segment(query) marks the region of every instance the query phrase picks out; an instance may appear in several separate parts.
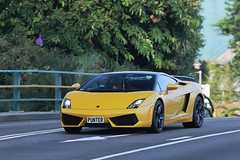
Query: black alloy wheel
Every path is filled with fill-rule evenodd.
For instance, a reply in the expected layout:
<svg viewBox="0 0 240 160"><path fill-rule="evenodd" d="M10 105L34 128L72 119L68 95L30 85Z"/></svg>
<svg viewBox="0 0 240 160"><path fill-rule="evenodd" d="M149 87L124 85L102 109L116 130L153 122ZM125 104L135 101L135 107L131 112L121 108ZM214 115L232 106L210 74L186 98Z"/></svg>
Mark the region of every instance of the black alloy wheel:
<svg viewBox="0 0 240 160"><path fill-rule="evenodd" d="M185 128L200 128L202 126L204 119L204 110L203 101L201 97L199 96L197 96L197 97L194 104L193 119L193 121L191 122L182 123Z"/></svg>
<svg viewBox="0 0 240 160"><path fill-rule="evenodd" d="M153 113L152 125L149 129L148 127L148 132L153 133L158 133L162 131L164 126L164 108L162 102L158 100L155 105Z"/></svg>
<svg viewBox="0 0 240 160"><path fill-rule="evenodd" d="M64 127L64 129L67 133L74 134L80 133L82 129L82 127Z"/></svg>

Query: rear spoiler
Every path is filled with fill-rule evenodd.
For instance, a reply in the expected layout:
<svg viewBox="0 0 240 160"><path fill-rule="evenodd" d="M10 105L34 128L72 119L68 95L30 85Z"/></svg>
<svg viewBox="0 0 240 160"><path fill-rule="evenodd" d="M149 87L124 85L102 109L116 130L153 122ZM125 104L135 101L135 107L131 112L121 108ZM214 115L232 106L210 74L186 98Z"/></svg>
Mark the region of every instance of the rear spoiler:
<svg viewBox="0 0 240 160"><path fill-rule="evenodd" d="M184 78L194 80L196 78L187 76L174 75L170 75L176 78Z"/></svg>

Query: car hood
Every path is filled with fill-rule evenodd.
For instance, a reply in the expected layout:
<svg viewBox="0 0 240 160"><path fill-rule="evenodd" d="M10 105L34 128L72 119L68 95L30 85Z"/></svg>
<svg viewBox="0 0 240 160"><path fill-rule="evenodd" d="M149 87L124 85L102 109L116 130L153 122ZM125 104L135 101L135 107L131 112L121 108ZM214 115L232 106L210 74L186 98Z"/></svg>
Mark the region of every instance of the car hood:
<svg viewBox="0 0 240 160"><path fill-rule="evenodd" d="M76 91L72 91L74 92L70 92L64 97L71 100L71 108L74 109L82 109L91 110L96 109L101 110L126 109L130 104L136 100L146 98L150 96L155 91L126 92L88 92Z"/></svg>

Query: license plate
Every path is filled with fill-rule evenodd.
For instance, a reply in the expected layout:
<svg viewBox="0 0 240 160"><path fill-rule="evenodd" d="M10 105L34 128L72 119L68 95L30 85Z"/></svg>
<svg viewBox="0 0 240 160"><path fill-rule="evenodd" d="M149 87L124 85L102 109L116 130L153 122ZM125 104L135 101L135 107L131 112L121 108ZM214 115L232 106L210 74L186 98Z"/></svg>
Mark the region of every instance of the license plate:
<svg viewBox="0 0 240 160"><path fill-rule="evenodd" d="M87 117L87 123L104 123L104 117Z"/></svg>

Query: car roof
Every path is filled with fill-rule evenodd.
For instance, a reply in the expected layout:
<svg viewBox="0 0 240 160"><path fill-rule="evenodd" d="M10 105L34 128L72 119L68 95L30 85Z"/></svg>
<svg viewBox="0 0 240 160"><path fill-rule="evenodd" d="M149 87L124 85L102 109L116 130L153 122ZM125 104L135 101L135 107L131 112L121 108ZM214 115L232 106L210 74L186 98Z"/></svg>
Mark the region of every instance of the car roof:
<svg viewBox="0 0 240 160"><path fill-rule="evenodd" d="M113 72L101 73L104 74L147 74L160 75L158 74L169 75L167 74L162 72L158 72L146 71L115 71L117 72Z"/></svg>
<svg viewBox="0 0 240 160"><path fill-rule="evenodd" d="M164 75L172 78L178 81L181 81L179 79L175 78L175 77L162 72L158 72L146 71L118 71L114 72L108 72L100 74L100 75L115 74L129 74L127 73L132 74L145 74L160 75Z"/></svg>

